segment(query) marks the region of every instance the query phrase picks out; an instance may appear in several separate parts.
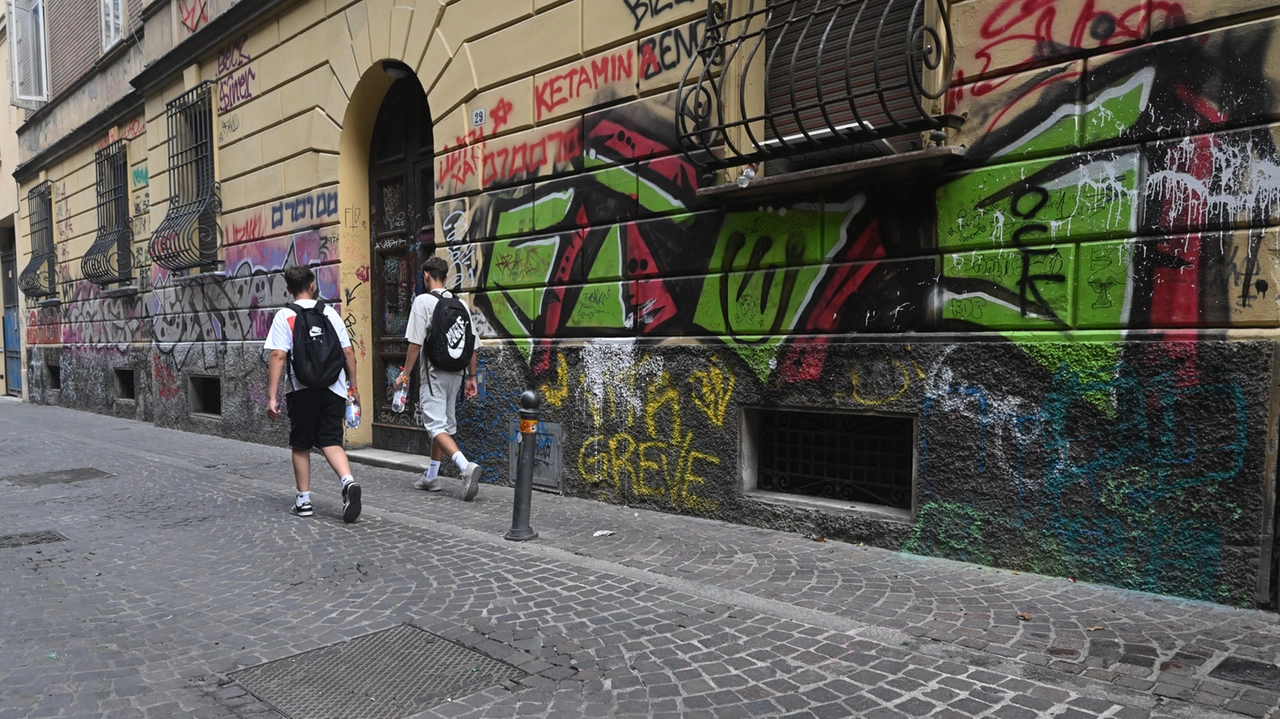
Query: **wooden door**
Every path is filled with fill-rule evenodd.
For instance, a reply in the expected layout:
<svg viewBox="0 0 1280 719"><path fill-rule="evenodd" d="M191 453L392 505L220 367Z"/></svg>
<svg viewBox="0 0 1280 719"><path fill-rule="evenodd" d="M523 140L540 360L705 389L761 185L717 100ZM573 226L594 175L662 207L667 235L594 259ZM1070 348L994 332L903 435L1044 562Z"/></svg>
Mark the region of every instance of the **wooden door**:
<svg viewBox="0 0 1280 719"><path fill-rule="evenodd" d="M416 401L411 401L404 412L396 415L391 408L394 381L404 363L407 352L405 332L414 296L422 292L421 259L434 252L433 145L427 98L416 78L411 77L396 81L383 101L375 127L370 153L371 262L370 277L372 288L373 386L365 402L372 400L373 442L376 448L419 454L430 453L430 438L423 429ZM417 380L410 387L410 398L417 398Z"/></svg>

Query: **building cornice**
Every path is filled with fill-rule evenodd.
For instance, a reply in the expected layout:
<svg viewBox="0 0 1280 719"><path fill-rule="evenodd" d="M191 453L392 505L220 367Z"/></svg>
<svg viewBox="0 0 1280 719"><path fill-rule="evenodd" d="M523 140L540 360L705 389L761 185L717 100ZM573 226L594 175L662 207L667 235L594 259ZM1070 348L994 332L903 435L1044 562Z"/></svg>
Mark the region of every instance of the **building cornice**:
<svg viewBox="0 0 1280 719"><path fill-rule="evenodd" d="M97 136L108 131L144 106L144 95L135 89L85 122L78 126L20 165L15 168L13 175L20 184L36 176L43 169L63 159Z"/></svg>
<svg viewBox="0 0 1280 719"><path fill-rule="evenodd" d="M142 93L149 93L183 72L184 68L248 31L267 18L295 4L301 0L241 0L213 19L205 26L178 43L162 56L151 62L129 82Z"/></svg>

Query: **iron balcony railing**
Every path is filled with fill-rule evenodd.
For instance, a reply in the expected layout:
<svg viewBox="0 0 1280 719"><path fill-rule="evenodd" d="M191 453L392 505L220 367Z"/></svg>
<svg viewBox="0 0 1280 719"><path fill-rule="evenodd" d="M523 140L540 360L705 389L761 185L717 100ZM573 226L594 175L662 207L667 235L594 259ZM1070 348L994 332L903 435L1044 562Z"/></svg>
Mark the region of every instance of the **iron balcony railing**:
<svg viewBox="0 0 1280 719"><path fill-rule="evenodd" d="M57 296L57 287L55 270L56 258L53 237L52 202L52 185L48 182L44 182L32 189L28 195L28 208L32 249L32 258L19 275L18 283L24 294L31 298L43 298Z"/></svg>
<svg viewBox="0 0 1280 719"><path fill-rule="evenodd" d="M150 255L154 263L167 270L185 270L217 264L224 233L218 222L221 210L219 185L216 178L213 138L212 83L207 81L167 104L168 148L168 167L170 194L168 210L163 220L153 233L149 246Z"/></svg>
<svg viewBox="0 0 1280 719"><path fill-rule="evenodd" d="M947 92L954 62L946 0L713 0L708 3L707 30L680 83L677 119L681 148L698 163L715 168L838 149L959 124L959 118L933 113L935 102Z"/></svg>
<svg viewBox="0 0 1280 719"><path fill-rule="evenodd" d="M85 278L101 287L119 282L127 282L132 279L132 222L129 209L128 184L127 141L121 139L95 154L97 200L98 232L94 242L82 259L82 271Z"/></svg>

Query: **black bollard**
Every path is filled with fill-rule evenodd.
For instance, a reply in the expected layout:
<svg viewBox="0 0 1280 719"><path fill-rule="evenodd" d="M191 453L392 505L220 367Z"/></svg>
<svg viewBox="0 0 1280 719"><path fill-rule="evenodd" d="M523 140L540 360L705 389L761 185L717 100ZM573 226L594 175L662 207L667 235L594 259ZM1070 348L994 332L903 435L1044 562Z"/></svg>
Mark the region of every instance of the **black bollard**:
<svg viewBox="0 0 1280 719"><path fill-rule="evenodd" d="M536 539L538 535L530 526L530 516L533 481L533 472L537 438L536 437L541 398L535 390L527 390L521 395L519 412L520 426L520 443L513 512L512 527L505 535L505 539L513 541L525 541Z"/></svg>

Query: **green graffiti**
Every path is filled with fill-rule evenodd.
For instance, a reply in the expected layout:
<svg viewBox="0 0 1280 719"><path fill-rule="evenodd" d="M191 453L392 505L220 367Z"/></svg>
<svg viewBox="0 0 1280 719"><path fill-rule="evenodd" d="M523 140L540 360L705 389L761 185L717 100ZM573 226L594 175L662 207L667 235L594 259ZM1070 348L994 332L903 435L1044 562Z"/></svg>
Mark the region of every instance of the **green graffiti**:
<svg viewBox="0 0 1280 719"><path fill-rule="evenodd" d="M959 280L977 280L981 282L952 282L943 306L943 318L965 320L995 329L1066 329L1071 326L1075 287L1068 279L1074 276L1076 248L1073 244L1021 250L995 250L943 256L942 276Z"/></svg>
<svg viewBox="0 0 1280 719"><path fill-rule="evenodd" d="M841 227L846 215L840 211L827 212L804 209L784 211L733 213L725 216L709 265L710 275L704 280L693 321L731 345L764 382L769 380L783 336L795 329L797 319L821 273L820 263L827 260L842 238Z"/></svg>
<svg viewBox="0 0 1280 719"><path fill-rule="evenodd" d="M939 188L936 196L940 246L947 248L1020 247L1071 239L1098 239L1137 232L1139 156L1136 152L1070 156L1066 158L1025 162L982 169L966 174Z"/></svg>

